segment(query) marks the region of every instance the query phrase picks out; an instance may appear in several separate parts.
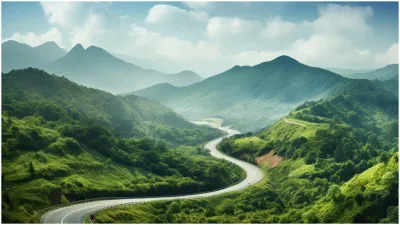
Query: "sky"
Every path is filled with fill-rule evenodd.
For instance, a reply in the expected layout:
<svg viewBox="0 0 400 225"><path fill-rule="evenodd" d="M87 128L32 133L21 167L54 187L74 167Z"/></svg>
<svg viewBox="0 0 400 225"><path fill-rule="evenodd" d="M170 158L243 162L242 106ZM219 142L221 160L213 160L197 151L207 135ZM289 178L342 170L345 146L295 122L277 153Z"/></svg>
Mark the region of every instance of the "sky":
<svg viewBox="0 0 400 225"><path fill-rule="evenodd" d="M48 41L54 41L61 47L68 50L80 42L85 48L94 45L103 48L117 56L142 67L156 69L170 74L184 70L191 70L205 77L217 74L236 65L255 65L282 55L288 55L303 63L314 66L353 69L371 69L398 62L398 2L392 2L73 2L2 2L2 41L13 40L36 46Z"/></svg>

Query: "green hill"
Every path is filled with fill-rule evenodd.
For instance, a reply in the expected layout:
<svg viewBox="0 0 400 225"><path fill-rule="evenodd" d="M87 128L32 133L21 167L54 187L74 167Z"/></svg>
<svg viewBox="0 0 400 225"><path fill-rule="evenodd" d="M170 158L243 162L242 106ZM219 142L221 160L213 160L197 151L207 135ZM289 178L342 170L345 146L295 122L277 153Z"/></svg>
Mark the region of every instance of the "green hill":
<svg viewBox="0 0 400 225"><path fill-rule="evenodd" d="M138 95L159 101L173 109L184 116L191 119L195 119L213 116L224 118L225 122L243 131L260 129L275 121L298 105L302 103L306 100L317 99L327 95L335 88L343 83L346 79L334 73L318 68L306 66L287 56L281 56L271 61L262 63L253 67L247 66L236 66L229 70L194 84L186 87L176 88L169 87L165 85L157 85L134 93Z"/></svg>
<svg viewBox="0 0 400 225"><path fill-rule="evenodd" d="M243 178L243 171L238 167L228 162L210 157L207 152L198 145L221 134L214 129L194 125L186 121L170 110L157 103L136 96L120 97L101 91L80 86L64 78L49 74L40 70L30 68L23 70L15 70L2 76L2 109L2 221L10 223L37 222L45 208L73 201L97 197L123 197L178 194L212 190L232 184Z"/></svg>
<svg viewBox="0 0 400 225"><path fill-rule="evenodd" d="M98 122L118 136L129 137L133 136L138 137L148 136L157 139L162 139L174 144L198 144L217 136L220 133L214 129L206 127L200 127L186 121L174 112L158 103L134 95L122 97L113 95L103 91L84 87L70 81L65 78L47 74L46 72L32 68L29 69L13 71L2 76L3 90L2 89L3 112L7 112L20 118L32 115L40 114L45 120L52 121L56 124L58 120L65 119L69 121L79 120L94 121Z"/></svg>
<svg viewBox="0 0 400 225"><path fill-rule="evenodd" d="M96 223L131 223L143 221L150 223L300 223L398 223L398 98L374 81L362 80L351 80L334 90L329 97L315 102L306 102L272 125L258 132L237 135L222 141L218 147L224 152L235 157L257 164L265 170L266 180L243 191L205 199L156 202L119 207L99 212L96 216Z"/></svg>

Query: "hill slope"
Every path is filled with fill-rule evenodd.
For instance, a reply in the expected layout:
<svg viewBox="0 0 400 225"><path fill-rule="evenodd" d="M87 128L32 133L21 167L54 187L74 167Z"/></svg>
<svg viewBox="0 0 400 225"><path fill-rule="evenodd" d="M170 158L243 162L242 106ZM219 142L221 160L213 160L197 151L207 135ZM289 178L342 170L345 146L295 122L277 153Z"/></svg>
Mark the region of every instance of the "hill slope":
<svg viewBox="0 0 400 225"><path fill-rule="evenodd" d="M96 215L96 222L107 223L133 223L143 221L150 223L312 223L399 223L398 208L398 99L375 82L366 80L352 80L332 92L331 96L319 101L305 103L294 110L286 117L259 132L237 135L222 141L218 148L227 154L257 164L264 169L267 177L263 182L241 192L206 199L171 201L123 206L100 212Z"/></svg>
<svg viewBox="0 0 400 225"><path fill-rule="evenodd" d="M398 64L391 64L384 67L377 69L373 71L362 73L356 73L348 74L347 77L357 79L365 79L374 80L376 79L384 81L387 80L394 79L398 79Z"/></svg>
<svg viewBox="0 0 400 225"><path fill-rule="evenodd" d="M31 68L29 69L13 71L2 76L3 90L2 89L3 111L11 113L19 118L40 113L45 112L42 116L47 120L51 120L56 121L62 118L66 117L72 120L76 119L83 120L100 122L103 126L109 129L116 135L126 137L134 136L136 137L149 136L158 139L163 139L174 144L199 144L216 136L219 132L214 129L204 127L200 127L186 121L174 112L158 103L134 95L122 97L113 95L99 90L83 87L64 78L53 75L50 75L43 71Z"/></svg>
<svg viewBox="0 0 400 225"><path fill-rule="evenodd" d="M56 42L47 42L41 45L34 47L25 44L10 40L2 43L2 72L8 72L12 69L20 69L28 67L40 67L46 65L51 62L61 57L65 54L65 50L57 46Z"/></svg>
<svg viewBox="0 0 400 225"><path fill-rule="evenodd" d="M195 82L200 79L198 75L187 70L177 74L165 74L158 71L146 69L124 61L112 55L104 49L95 46L91 46L85 49L78 43L63 57L53 62L43 68L48 71L65 76L70 79L84 85L95 88L118 94L125 93L151 86L158 83L168 82L177 86L184 86Z"/></svg>
<svg viewBox="0 0 400 225"><path fill-rule="evenodd" d="M259 129L269 124L278 119L296 106L307 100L320 98L327 95L330 91L345 82L346 79L336 74L322 69L306 66L287 56L281 56L271 61L262 63L253 67L245 66L236 66L229 70L192 85L186 87L176 88L167 87L166 85L158 85L135 92L135 94L159 101L164 104L190 119L195 119L203 117L216 116L223 117L226 123L245 131L250 130Z"/></svg>
<svg viewBox="0 0 400 225"><path fill-rule="evenodd" d="M77 44L63 57L45 67L45 70L64 76L76 82L95 88L115 93L121 93L130 91L149 86L153 84L166 81L165 75L157 71L143 69L137 66L126 62L115 57L103 49L93 46L84 49L81 44Z"/></svg>
<svg viewBox="0 0 400 225"><path fill-rule="evenodd" d="M202 77L195 73L194 72L185 70L175 74L166 75L168 76L168 83L169 83L175 86L187 86L200 81L203 79Z"/></svg>
<svg viewBox="0 0 400 225"><path fill-rule="evenodd" d="M64 78L49 74L40 70L30 68L22 70L15 70L2 76L3 87L2 96L2 221L12 223L37 222L46 207L94 197L119 197L180 194L207 191L221 188L236 182L243 178L242 169L223 160L211 158L206 152L197 145L221 135L215 129L194 125L186 121L169 109L157 103L136 96L120 97L101 91L80 86Z"/></svg>

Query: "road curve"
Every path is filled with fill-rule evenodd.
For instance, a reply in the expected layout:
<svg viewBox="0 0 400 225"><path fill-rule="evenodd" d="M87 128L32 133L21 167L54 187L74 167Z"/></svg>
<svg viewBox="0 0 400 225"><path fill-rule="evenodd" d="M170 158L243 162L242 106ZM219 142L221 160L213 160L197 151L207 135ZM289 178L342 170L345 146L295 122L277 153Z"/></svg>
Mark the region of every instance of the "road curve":
<svg viewBox="0 0 400 225"><path fill-rule="evenodd" d="M217 126L213 126L228 133L226 136L215 139L209 142L205 146L213 157L224 159L233 163L244 169L247 175L245 179L241 182L232 186L220 190L203 193L183 195L179 196L159 197L133 198L126 198L106 200L97 200L89 202L75 204L73 205L52 210L44 214L41 219L41 223L84 223L84 218L100 210L119 205L127 204L140 203L159 200L191 199L195 198L215 196L224 193L240 190L259 182L263 179L264 175L261 169L253 165L226 155L220 152L216 148L217 144L224 138L240 133L238 131L225 127ZM192 122L198 124L204 124L213 125L205 122Z"/></svg>

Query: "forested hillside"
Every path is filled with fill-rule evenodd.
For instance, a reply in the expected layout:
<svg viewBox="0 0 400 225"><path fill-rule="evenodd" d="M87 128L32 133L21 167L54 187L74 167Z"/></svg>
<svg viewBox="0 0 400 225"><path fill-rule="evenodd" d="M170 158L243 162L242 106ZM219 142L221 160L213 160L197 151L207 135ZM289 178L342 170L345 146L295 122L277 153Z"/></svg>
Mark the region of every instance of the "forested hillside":
<svg viewBox="0 0 400 225"><path fill-rule="evenodd" d="M332 90L341 85L347 80L339 75L323 69L305 65L288 56L281 56L269 61L253 66L236 66L224 72L189 86L177 88L167 84L159 84L133 93L135 94L159 101L187 118L194 119L209 117L222 117L226 123L243 132L257 130L277 120L307 100L318 99L328 95Z"/></svg>
<svg viewBox="0 0 400 225"><path fill-rule="evenodd" d="M185 120L174 112L161 104L133 95L125 97L116 96L106 92L95 89L84 87L72 82L65 78L52 75L40 70L29 68L24 70L16 70L6 74L2 74L3 91L2 89L3 112L7 112L19 118L40 114L48 123L56 125L57 121L61 121L65 120L72 123L79 121L79 123L98 123L110 130L117 136L126 137L141 137L146 136L158 139L162 139L172 144L200 144L217 136L221 133L215 129L197 126Z"/></svg>
<svg viewBox="0 0 400 225"><path fill-rule="evenodd" d="M34 69L26 69L3 74L2 150L2 222L37 222L44 208L62 203L97 197L124 197L191 193L217 189L239 181L245 176L240 168L225 161L212 158L198 145L221 134L214 129L194 125L184 120L170 110L156 103L137 97L117 97L101 91L80 86L65 79Z"/></svg>
<svg viewBox="0 0 400 225"><path fill-rule="evenodd" d="M224 140L218 147L225 153L261 166L268 176L263 182L245 191L207 199L158 202L121 207L100 212L96 218L96 222L133 222L208 223L363 223L398 223L398 100L393 94L372 81L364 80L353 80L336 90L333 95L325 99L303 104L273 125L258 132L239 135Z"/></svg>

